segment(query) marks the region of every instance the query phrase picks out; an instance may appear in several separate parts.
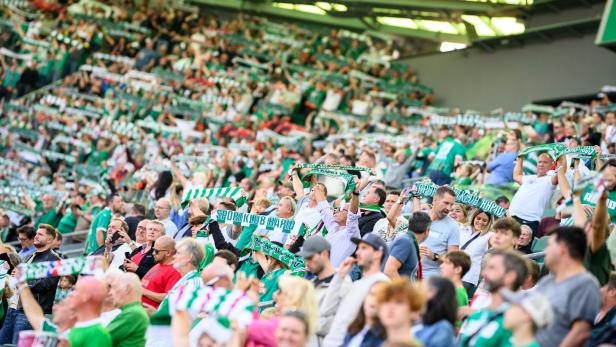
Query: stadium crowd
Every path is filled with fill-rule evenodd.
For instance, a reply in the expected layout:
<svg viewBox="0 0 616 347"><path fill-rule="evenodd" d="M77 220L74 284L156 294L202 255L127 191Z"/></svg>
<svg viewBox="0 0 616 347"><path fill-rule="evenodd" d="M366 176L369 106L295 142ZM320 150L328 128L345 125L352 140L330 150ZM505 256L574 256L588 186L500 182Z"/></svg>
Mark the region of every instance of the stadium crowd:
<svg viewBox="0 0 616 347"><path fill-rule="evenodd" d="M214 14L186 5L101 1L13 1L0 1L0 134L0 236L1 344L30 346L34 340L73 346L507 346L595 346L616 344L616 233L612 233L616 219L616 108L607 89L588 105L565 102L557 107L528 105L519 111L484 114L432 107L434 91L420 84L412 68L390 61L397 53L389 40L345 31L277 23L255 16Z"/></svg>

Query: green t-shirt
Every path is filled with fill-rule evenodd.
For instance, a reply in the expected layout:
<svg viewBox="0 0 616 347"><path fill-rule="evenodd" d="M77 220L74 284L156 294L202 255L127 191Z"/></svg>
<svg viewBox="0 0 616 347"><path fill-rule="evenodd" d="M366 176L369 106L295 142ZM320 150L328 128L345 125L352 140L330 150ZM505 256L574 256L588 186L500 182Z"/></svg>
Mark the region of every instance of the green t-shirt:
<svg viewBox="0 0 616 347"><path fill-rule="evenodd" d="M260 266L259 264L251 259L247 259L247 260L243 262L239 269L236 271L244 273L247 278L252 278L250 277L258 278L258 270Z"/></svg>
<svg viewBox="0 0 616 347"><path fill-rule="evenodd" d="M584 204L589 205L594 207L597 204L599 197L598 193L594 192L594 187L589 187L581 194L581 202ZM608 198L606 202L608 213L612 222L616 223L616 191L609 191L608 194Z"/></svg>
<svg viewBox="0 0 616 347"><path fill-rule="evenodd" d="M540 347L540 346L536 340L531 342L531 343L526 344L522 345L514 345L512 339L510 339L510 340L506 346L509 347Z"/></svg>
<svg viewBox="0 0 616 347"><path fill-rule="evenodd" d="M463 287L458 287L460 288L456 288L456 295L459 307L464 307L469 305L468 294L465 288Z"/></svg>
<svg viewBox="0 0 616 347"><path fill-rule="evenodd" d="M610 253L605 243L594 253L591 252L590 248L587 248L585 255L584 261L584 265L587 270L596 277L601 286L605 285L608 282L610 273L614 268L611 261Z"/></svg>
<svg viewBox="0 0 616 347"><path fill-rule="evenodd" d="M74 327L68 332L68 339L71 347L88 347L92 346L101 347L109 347L113 346L112 339L109 333L103 327L98 319L84 323L76 323Z"/></svg>
<svg viewBox="0 0 616 347"><path fill-rule="evenodd" d="M278 279L285 273L286 269L280 268L269 273L263 276L264 277L260 279L264 286L265 292L260 295L260 310L270 307L274 305L273 299L273 295L278 289Z"/></svg>
<svg viewBox="0 0 616 347"><path fill-rule="evenodd" d="M60 219L57 229L61 234L65 234L73 232L75 229L77 221L72 212L73 211L70 211Z"/></svg>
<svg viewBox="0 0 616 347"><path fill-rule="evenodd" d="M45 212L41 203L37 203L35 209L35 229L37 229L39 224L47 224L57 228L60 218L55 208L52 207L51 209Z"/></svg>
<svg viewBox="0 0 616 347"><path fill-rule="evenodd" d="M506 304L495 310L483 309L471 314L462 326L459 335L460 346L487 347L492 347L507 346L511 337L511 332L503 327L504 318L504 312L506 309Z"/></svg>
<svg viewBox="0 0 616 347"><path fill-rule="evenodd" d="M452 138L448 138L440 144L437 150L434 158L431 163L429 167L430 170L440 171L446 175L450 175L454 168L455 158L458 156L464 158L465 154L465 149L463 145L458 141Z"/></svg>
<svg viewBox="0 0 616 347"><path fill-rule="evenodd" d="M59 331L58 327L50 320L46 318L42 321L41 325L40 330L44 332L53 333L57 334Z"/></svg>
<svg viewBox="0 0 616 347"><path fill-rule="evenodd" d="M107 326L107 330L111 336L114 347L143 347L146 342L145 336L149 325L149 318L140 301L125 304L121 309L121 313Z"/></svg>
<svg viewBox="0 0 616 347"><path fill-rule="evenodd" d="M109 152L105 151L94 150L91 154L87 161L88 165L93 166L101 166L101 165L109 156Z"/></svg>
<svg viewBox="0 0 616 347"><path fill-rule="evenodd" d="M89 254L98 248L99 246L96 241L96 231L99 227L105 230L104 237L106 237L106 231L112 216L110 208L106 208L97 213L92 222L88 236L86 242L85 253Z"/></svg>

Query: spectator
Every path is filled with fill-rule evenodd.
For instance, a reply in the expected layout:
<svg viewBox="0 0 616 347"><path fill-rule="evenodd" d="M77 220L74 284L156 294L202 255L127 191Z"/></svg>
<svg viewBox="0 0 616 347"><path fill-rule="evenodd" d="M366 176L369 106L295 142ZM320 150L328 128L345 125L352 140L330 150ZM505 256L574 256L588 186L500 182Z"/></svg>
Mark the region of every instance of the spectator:
<svg viewBox="0 0 616 347"><path fill-rule="evenodd" d="M139 223L141 227L144 223L146 226L146 242L139 247L132 251L131 256L129 260L125 259L124 264L124 269L127 271L136 273L141 280L145 275L156 263L154 252L154 244L160 237L164 236L164 225L157 220L145 220Z"/></svg>
<svg viewBox="0 0 616 347"><path fill-rule="evenodd" d="M354 346L380 346L386 338L386 333L384 328L380 323L377 312L376 295L381 284L377 282L371 288L364 300L361 308L358 312L355 318L348 327L348 332L344 340L343 347Z"/></svg>
<svg viewBox="0 0 616 347"><path fill-rule="evenodd" d="M36 232L33 244L36 249L34 253L24 260L27 263L36 263L61 259L51 250L51 246L55 237L56 229L49 225L45 224L40 224ZM28 281L27 284L41 309L46 314L51 314L56 290L58 284L59 278L49 278L37 279ZM6 318L3 326L0 330L0 343L8 343L17 344L19 332L25 330L32 330L24 312L23 305L18 305L17 309L12 316Z"/></svg>
<svg viewBox="0 0 616 347"><path fill-rule="evenodd" d="M120 217L124 212L124 202L121 196L117 195L109 195L106 202L107 207L97 213L92 222L90 227L90 231L86 240L85 253L90 254L103 245L107 237L106 233L112 217Z"/></svg>
<svg viewBox="0 0 616 347"><path fill-rule="evenodd" d="M516 250L522 253L527 254L532 254L533 233L531 228L527 225L520 225L520 236L515 247Z"/></svg>
<svg viewBox="0 0 616 347"><path fill-rule="evenodd" d="M276 217L284 219L292 219L295 213L296 209L296 204L293 198L289 197L284 197L280 199L276 212ZM256 229L254 232L255 235L262 235L266 236L269 240L273 242L277 242L281 244L285 244L287 240L288 234L283 233L282 231L262 229ZM237 244L240 245L241 235L239 240L238 240Z"/></svg>
<svg viewBox="0 0 616 347"><path fill-rule="evenodd" d="M386 330L388 342L406 342L415 340L411 331L412 324L419 319L425 305L425 301L423 293L420 289L419 285L413 284L407 279L398 279L388 283L382 284L376 294L377 309L379 318Z"/></svg>
<svg viewBox="0 0 616 347"><path fill-rule="evenodd" d="M599 289L596 279L585 270L583 263L587 243L586 236L583 230L577 227L558 227L551 233L546 250L545 264L552 273L544 278L536 285L536 290L546 296L552 305L555 318L553 323L547 327L539 330L536 336L537 340L541 346L552 346L561 344L570 345L583 345L590 335L592 325L600 307L600 298ZM569 299L575 296L575 300Z"/></svg>
<svg viewBox="0 0 616 347"><path fill-rule="evenodd" d="M360 230L358 224L360 217L360 213L358 213L358 194L357 189L353 192L350 203L339 209L333 215L331 208L327 202L325 189L321 184L314 187L314 193L320 215L327 233L325 237L330 244L333 251L331 255L331 259L333 267L339 267L346 258L353 254L356 248L352 238L360 236Z"/></svg>
<svg viewBox="0 0 616 347"><path fill-rule="evenodd" d="M284 311L281 317L275 332L275 342L276 346L287 346L302 347L307 345L309 337L309 323L305 314L300 311Z"/></svg>
<svg viewBox="0 0 616 347"><path fill-rule="evenodd" d="M382 218L387 217L380 211L386 199L386 194L385 190L374 185L373 183L368 190L367 193L362 196L361 204L367 208L361 210L361 216L358 221L359 230L362 237L367 233L372 232L376 223ZM369 205L371 208L368 209Z"/></svg>
<svg viewBox="0 0 616 347"><path fill-rule="evenodd" d="M218 259L218 261L222 260L235 272L238 268L238 259L236 255L232 252L228 250L222 249L223 250L218 250L214 255L214 257L211 263L215 263Z"/></svg>
<svg viewBox="0 0 616 347"><path fill-rule="evenodd" d="M525 260L518 253L511 251L496 250L490 254L482 271L483 279L490 294L490 303L485 309L481 309L471 314L461 327L459 337L460 346L473 346L494 345L498 346L506 344L511 337L511 332L507 330L503 327L503 315L506 309L506 305L503 305L504 301L499 292L502 288L517 292L526 279L527 273L527 268Z"/></svg>
<svg viewBox="0 0 616 347"><path fill-rule="evenodd" d="M136 240L136 232L139 225L141 221L145 219L146 209L142 204L133 204L133 205L128 215L125 220L128 225L129 229L128 234L131 239Z"/></svg>
<svg viewBox="0 0 616 347"><path fill-rule="evenodd" d="M180 279L182 275L173 267L173 260L175 253L175 242L170 236L161 236L155 242L153 248L153 255L157 264L152 267L144 276L141 281L143 289L142 301L145 306L151 306L156 310L167 294Z"/></svg>
<svg viewBox="0 0 616 347"><path fill-rule="evenodd" d="M591 336L587 344L591 346L598 346L601 339L608 331L613 330L613 322L616 317L616 272L611 272L608 283L600 288L601 304L599 311L594 320L592 328Z"/></svg>
<svg viewBox="0 0 616 347"><path fill-rule="evenodd" d="M50 225L55 228L58 224L60 220L61 216L58 212L59 206L56 206L56 197L50 194L46 194L42 196L42 202L36 202L31 199L26 193L24 196L25 202L29 209L35 211L34 220L34 228L36 229L39 224L46 224Z"/></svg>
<svg viewBox="0 0 616 347"><path fill-rule="evenodd" d="M10 218L8 214L2 214L0 217L0 241L4 243L4 242L8 242L12 241L15 237L15 231L12 227Z"/></svg>
<svg viewBox="0 0 616 347"><path fill-rule="evenodd" d="M54 301L54 305L62 301L71 294L74 290L74 286L77 280L77 277L73 275L64 276L60 277L58 284L58 288L56 290Z"/></svg>
<svg viewBox="0 0 616 347"><path fill-rule="evenodd" d="M324 340L324 346L338 346L342 344L346 330L361 308L361 304L374 283L388 281L388 277L380 271L383 262L387 255L387 247L383 240L375 234L368 233L361 239L352 239L358 246L356 254L358 260L348 257L340 266L336 274L330 284L327 295L335 293L343 297L332 323L330 331ZM362 278L354 282L349 288L348 292L344 293L341 289L346 277L355 263L359 266L362 272Z"/></svg>
<svg viewBox="0 0 616 347"><path fill-rule="evenodd" d="M24 260L28 258L32 254L36 251L36 247L34 245L34 239L36 235L35 229L29 226L23 226L17 229L18 234L18 238L20 245L21 249L18 254Z"/></svg>
<svg viewBox="0 0 616 347"><path fill-rule="evenodd" d="M493 234L491 231L493 221L492 216L477 208L472 214L469 225L460 226L460 250L465 251L471 258L471 267L462 280L465 287L470 297L472 297L479 281L480 273L481 261L488 250L490 241Z"/></svg>
<svg viewBox="0 0 616 347"><path fill-rule="evenodd" d="M442 258L444 258L441 264L441 272L445 278L449 279L454 284L458 306L463 307L468 306L469 302L468 300L469 296L463 284L462 279L469 270L471 266L471 261L470 256L463 251L453 251L448 253Z"/></svg>
<svg viewBox="0 0 616 347"><path fill-rule="evenodd" d="M60 234L66 234L74 232L77 225L77 220L81 217L82 213L82 208L86 203L85 195L76 194L71 204L70 204L68 213L64 213L64 214L59 221L57 228ZM63 211L66 208L62 206L61 210Z"/></svg>
<svg viewBox="0 0 616 347"><path fill-rule="evenodd" d="M457 320L458 302L456 298L456 292L454 287L450 281L440 276L434 276L427 280L426 295L427 301L426 308L422 314L421 323L416 325L412 328L412 332L421 343L426 347L447 347L454 346L454 328Z"/></svg>
<svg viewBox="0 0 616 347"><path fill-rule="evenodd" d="M385 263L384 273L392 279L403 277L411 279L413 281L417 281L422 278L419 248L419 243L423 242L428 236L428 232L432 221L427 213L423 212L416 212L411 215L408 226L408 232L397 237L391 245L391 252Z"/></svg>
<svg viewBox="0 0 616 347"><path fill-rule="evenodd" d="M205 217L210 214L210 208L209 201L205 198L197 198L189 201L187 210L188 218L185 224L179 228L173 236L175 241L179 241L183 237L188 237L192 236L192 226L190 222L192 218L199 216Z"/></svg>
<svg viewBox="0 0 616 347"><path fill-rule="evenodd" d="M117 270L112 270L108 272L109 280L109 294L116 306L121 309L121 313L114 318L106 328L110 335L112 340L113 346L145 346L145 335L148 328L149 319L141 304L142 288L138 277L134 274L121 272Z"/></svg>
<svg viewBox="0 0 616 347"><path fill-rule="evenodd" d="M430 178L435 184L440 185L450 184L451 180L451 174L456 166L463 160L466 152L463 145L458 140L451 137L447 128L444 127L439 130L439 137L443 138L436 151L436 152L429 155L431 162L428 168Z"/></svg>
<svg viewBox="0 0 616 347"><path fill-rule="evenodd" d="M455 251L459 249L459 236L458 225L452 218L448 216L449 210L454 202L456 197L455 191L447 186L443 186L438 188L434 196L433 202L433 206L429 214L432 221L428 236L420 245L420 253L422 256L422 277L427 278L440 273L440 265L439 256L451 251ZM418 209L420 204L416 197L413 205Z"/></svg>
<svg viewBox="0 0 616 347"><path fill-rule="evenodd" d="M331 247L327 240L319 235L315 235L305 241L301 250L296 254L304 258L307 270L315 276L312 282L315 288L315 293L319 309L317 322L318 322L316 333L317 338L320 344L329 331L339 305L343 298L339 293L329 292L328 289L335 274L335 270L329 258ZM346 277L341 287L341 292L348 292L351 281L349 277Z"/></svg>
<svg viewBox="0 0 616 347"><path fill-rule="evenodd" d="M496 156L495 158L486 165L486 169L489 174L484 184L489 184L499 186L513 181L513 175L518 149L518 140L511 138L506 140L505 151Z"/></svg>
<svg viewBox="0 0 616 347"><path fill-rule="evenodd" d="M386 187L396 189L400 189L402 186L402 181L409 172L411 168L414 163L415 156L413 155L407 156L405 149L400 149L394 153L393 160L389 160L387 169L386 173L383 178Z"/></svg>
<svg viewBox="0 0 616 347"><path fill-rule="evenodd" d="M48 319L43 312L41 307L30 290L28 286L24 286L21 292L20 297L24 312L29 322L35 331L40 332L40 331L50 333L60 333L65 334L75 325L77 318L76 313L71 302L72 297L68 297L53 306L53 311L52 320Z"/></svg>
<svg viewBox="0 0 616 347"><path fill-rule="evenodd" d="M554 321L554 315L551 305L547 298L537 291L529 292L514 293L502 288L501 293L502 298L511 305L504 314L504 327L512 332L510 343L515 346L540 346L534 336L539 329L547 328Z"/></svg>
<svg viewBox="0 0 616 347"><path fill-rule="evenodd" d="M518 157L514 171L513 177L514 181L521 185L513 197L509 210L511 215L521 224L525 224L531 227L535 236L539 229L539 223L543 215L545 207L552 195L553 190L558 183L558 175L547 174L553 162L548 153L544 153L539 156L537 163L537 175L523 175L523 157Z"/></svg>
<svg viewBox="0 0 616 347"><path fill-rule="evenodd" d="M460 226L465 226L468 222L468 211L466 206L462 204L458 203L454 203L451 208L449 215L450 217L460 224Z"/></svg>
<svg viewBox="0 0 616 347"><path fill-rule="evenodd" d="M495 203L499 206L504 208L504 209L508 210L510 206L510 200L505 196L501 196L495 199Z"/></svg>
<svg viewBox="0 0 616 347"><path fill-rule="evenodd" d="M165 227L165 235L172 237L174 237L178 230L176 225L173 223L169 217L171 208L171 202L166 198L160 198L156 203L154 208L154 212L156 217Z"/></svg>
<svg viewBox="0 0 616 347"><path fill-rule="evenodd" d="M382 218L374 225L373 233L375 233L384 239L388 245L398 236L404 233L408 227L408 220L401 216L401 211L406 198L406 190L401 196L401 192L393 191L388 193L383 207L387 216L386 218Z"/></svg>
<svg viewBox="0 0 616 347"><path fill-rule="evenodd" d="M494 230L490 239L490 243L493 248L503 250L511 250L515 249L519 239L521 231L520 225L515 219L508 217L504 217L506 218L501 218L496 221L493 226Z"/></svg>

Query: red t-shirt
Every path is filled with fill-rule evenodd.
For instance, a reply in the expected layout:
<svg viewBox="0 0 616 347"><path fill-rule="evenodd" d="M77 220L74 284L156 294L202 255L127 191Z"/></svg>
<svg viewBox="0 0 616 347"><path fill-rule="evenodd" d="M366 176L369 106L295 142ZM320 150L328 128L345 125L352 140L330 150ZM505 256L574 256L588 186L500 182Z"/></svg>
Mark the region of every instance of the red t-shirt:
<svg viewBox="0 0 616 347"><path fill-rule="evenodd" d="M142 279L142 287L147 289L156 293L168 293L172 288L180 279L181 275L178 271L174 269L172 264L165 265L157 264L149 270ZM159 304L142 295L142 303L150 305L158 309Z"/></svg>
<svg viewBox="0 0 616 347"><path fill-rule="evenodd" d="M145 255L147 253L143 253L141 250L137 252L131 259L135 264L139 265L140 262Z"/></svg>

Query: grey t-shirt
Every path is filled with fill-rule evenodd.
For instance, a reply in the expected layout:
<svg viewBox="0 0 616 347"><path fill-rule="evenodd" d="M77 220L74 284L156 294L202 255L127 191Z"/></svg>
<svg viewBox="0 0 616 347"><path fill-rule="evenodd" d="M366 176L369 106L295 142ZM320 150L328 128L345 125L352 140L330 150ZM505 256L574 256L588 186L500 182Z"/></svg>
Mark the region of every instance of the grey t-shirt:
<svg viewBox="0 0 616 347"><path fill-rule="evenodd" d="M554 321L550 326L537 332L536 339L542 347L549 347L558 346L566 336L575 321L586 321L592 324L599 310L601 300L597 281L589 272L585 272L573 276L558 283L554 282L554 275L549 275L541 280L534 289L547 297L551 304L554 312Z"/></svg>
<svg viewBox="0 0 616 347"><path fill-rule="evenodd" d="M459 246L459 228L457 223L450 216L445 216L445 218L431 223L428 236L419 246L426 246L433 252L439 255L443 255L446 253L449 246ZM440 263L424 257L422 259L422 277L425 278L440 274Z"/></svg>

